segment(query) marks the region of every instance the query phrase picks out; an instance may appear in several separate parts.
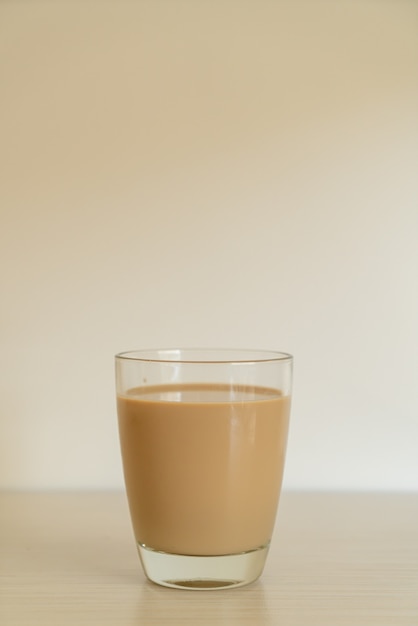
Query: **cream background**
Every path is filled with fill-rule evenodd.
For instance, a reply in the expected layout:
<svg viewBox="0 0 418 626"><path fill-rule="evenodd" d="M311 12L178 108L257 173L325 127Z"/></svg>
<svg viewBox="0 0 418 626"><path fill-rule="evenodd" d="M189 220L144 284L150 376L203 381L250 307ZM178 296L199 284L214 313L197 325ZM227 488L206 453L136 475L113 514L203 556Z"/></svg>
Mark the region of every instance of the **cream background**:
<svg viewBox="0 0 418 626"><path fill-rule="evenodd" d="M203 346L273 348L292 352L295 357L294 403L285 482L287 489L418 489L418 440L417 147L418 4L414 1L278 0L6 1L0 1L0 279L1 283L0 488L114 488L122 485L113 391L113 353L141 347Z"/></svg>

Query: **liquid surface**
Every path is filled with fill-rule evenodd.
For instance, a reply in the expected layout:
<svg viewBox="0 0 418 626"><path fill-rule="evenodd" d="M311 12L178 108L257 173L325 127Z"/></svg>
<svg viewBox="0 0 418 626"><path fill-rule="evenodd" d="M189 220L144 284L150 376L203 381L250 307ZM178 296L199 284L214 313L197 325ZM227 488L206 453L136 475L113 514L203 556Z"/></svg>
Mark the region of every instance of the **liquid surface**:
<svg viewBox="0 0 418 626"><path fill-rule="evenodd" d="M185 384L178 384L159 386L138 387L128 390L127 397L134 397L138 400L144 401L163 402L194 402L198 403L227 402L245 402L261 400L269 400L282 396L281 392L272 388L248 386L242 385L232 386L220 384L202 384L189 383Z"/></svg>
<svg viewBox="0 0 418 626"><path fill-rule="evenodd" d="M153 549L172 553L201 555L230 554L254 549L267 544L271 538L282 479L288 428L290 398L273 389L258 387L237 387L191 384L131 389L118 399L119 427L126 485L135 535L138 543Z"/></svg>

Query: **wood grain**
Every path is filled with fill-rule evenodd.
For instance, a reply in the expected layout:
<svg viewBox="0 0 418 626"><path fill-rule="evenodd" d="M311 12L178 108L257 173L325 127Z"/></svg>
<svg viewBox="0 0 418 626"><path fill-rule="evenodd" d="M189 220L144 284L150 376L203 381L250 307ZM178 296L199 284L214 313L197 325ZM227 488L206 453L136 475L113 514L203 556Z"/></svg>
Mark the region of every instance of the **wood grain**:
<svg viewBox="0 0 418 626"><path fill-rule="evenodd" d="M379 625L418 626L418 494L369 494L283 493L275 534L264 574L258 582L240 589L217 591L184 591L162 588L145 581L135 549L124 493L113 492L91 493L30 493L2 492L0 496L0 625L5 626L87 625L91 626L188 625L317 626Z"/></svg>

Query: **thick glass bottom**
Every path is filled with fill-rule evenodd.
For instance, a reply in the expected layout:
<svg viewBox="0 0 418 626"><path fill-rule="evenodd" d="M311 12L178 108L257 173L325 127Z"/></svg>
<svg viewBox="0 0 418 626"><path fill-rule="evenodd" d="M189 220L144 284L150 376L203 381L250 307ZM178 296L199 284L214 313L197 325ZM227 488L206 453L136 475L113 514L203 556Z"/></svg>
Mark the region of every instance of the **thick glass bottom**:
<svg viewBox="0 0 418 626"><path fill-rule="evenodd" d="M138 544L138 551L146 576L155 583L168 587L192 590L215 590L238 587L254 582L262 574L268 551L268 545L246 552L236 554L215 556L201 556L179 555L152 550L148 547Z"/></svg>

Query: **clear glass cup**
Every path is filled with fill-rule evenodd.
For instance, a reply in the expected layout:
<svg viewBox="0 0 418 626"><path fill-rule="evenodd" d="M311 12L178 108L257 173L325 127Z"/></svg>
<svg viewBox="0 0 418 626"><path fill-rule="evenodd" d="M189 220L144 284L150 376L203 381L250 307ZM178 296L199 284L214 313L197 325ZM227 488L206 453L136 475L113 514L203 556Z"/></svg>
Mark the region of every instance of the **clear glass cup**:
<svg viewBox="0 0 418 626"><path fill-rule="evenodd" d="M237 587L253 582L263 571L273 530L282 482L288 431L292 376L292 358L289 354L271 351L212 349L134 350L116 355L116 379L119 431L126 488L134 533L144 572L151 581L169 587L192 589L216 589Z"/></svg>

